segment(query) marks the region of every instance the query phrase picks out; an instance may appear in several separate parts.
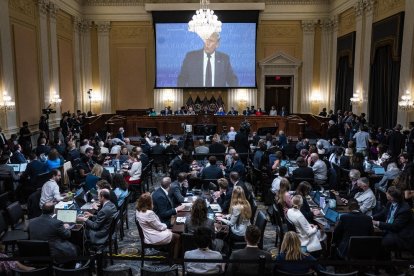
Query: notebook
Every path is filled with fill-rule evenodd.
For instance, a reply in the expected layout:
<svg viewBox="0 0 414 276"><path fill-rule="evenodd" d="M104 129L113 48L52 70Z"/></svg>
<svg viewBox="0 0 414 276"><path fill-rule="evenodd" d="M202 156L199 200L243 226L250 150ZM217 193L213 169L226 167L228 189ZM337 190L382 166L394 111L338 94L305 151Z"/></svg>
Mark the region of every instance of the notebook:
<svg viewBox="0 0 414 276"><path fill-rule="evenodd" d="M57 212L57 219L65 223L76 223L77 214L77 210L63 209L58 209Z"/></svg>

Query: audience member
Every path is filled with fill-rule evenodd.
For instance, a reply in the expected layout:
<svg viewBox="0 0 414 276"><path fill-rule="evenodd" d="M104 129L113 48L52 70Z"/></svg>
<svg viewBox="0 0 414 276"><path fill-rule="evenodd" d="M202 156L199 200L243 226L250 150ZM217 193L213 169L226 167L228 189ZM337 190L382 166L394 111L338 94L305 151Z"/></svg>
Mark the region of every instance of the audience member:
<svg viewBox="0 0 414 276"><path fill-rule="evenodd" d="M302 157L298 157L296 161L296 163L298 167L297 169L293 170L291 179L293 183L299 179L303 179L314 180L315 176L313 169L307 166L307 164L304 158Z"/></svg>
<svg viewBox="0 0 414 276"><path fill-rule="evenodd" d="M208 154L209 152L209 147L205 146L205 143L203 139L200 139L198 143L198 146L194 149L196 150L194 150L196 154Z"/></svg>
<svg viewBox="0 0 414 276"><path fill-rule="evenodd" d="M308 182L304 181L303 181L301 182L300 182L296 190L296 195L300 195L302 197L303 203L300 209L300 211L308 221L310 224L313 220L314 216L314 211L316 215L320 212L316 210L312 211L307 201L307 195L308 197L310 192L312 188L312 187Z"/></svg>
<svg viewBox="0 0 414 276"><path fill-rule="evenodd" d="M173 233L168 229L166 224L161 222L158 216L154 213L153 208L153 202L150 193L144 193L138 198L136 206L136 218L144 234L144 239L145 243L149 244L160 245L169 245L170 251L170 257L177 258L179 253L180 248L179 243L179 234Z"/></svg>
<svg viewBox="0 0 414 276"><path fill-rule="evenodd" d="M275 195L277 194L280 188L280 183L282 179L286 177L287 172L287 168L285 167L280 167L276 178L272 181L271 188L271 192ZM312 173L313 175L313 172Z"/></svg>
<svg viewBox="0 0 414 276"><path fill-rule="evenodd" d="M179 211L183 210L185 206L181 205L175 208L174 207L172 202L169 196L169 191L171 183L171 177L164 177L161 182L161 186L156 190L152 193L153 205L154 203L153 209L160 219L161 222L166 224L168 227L172 227L171 221L171 217Z"/></svg>
<svg viewBox="0 0 414 276"><path fill-rule="evenodd" d="M217 165L217 160L216 156L210 156L208 160L210 165L205 167L201 172L201 173L200 177L203 179L218 179L223 177L223 170L218 166Z"/></svg>
<svg viewBox="0 0 414 276"><path fill-rule="evenodd" d="M389 165L388 163L387 169L383 176L379 182L375 184L375 189L379 190L383 192L386 192L389 180L393 180L401 173L396 163L390 163Z"/></svg>
<svg viewBox="0 0 414 276"><path fill-rule="evenodd" d="M230 131L227 134L227 139L230 143L230 141L234 141L235 139L235 137L237 133L234 128L235 127L230 127Z"/></svg>
<svg viewBox="0 0 414 276"><path fill-rule="evenodd" d="M291 196L289 192L290 188L290 184L288 180L285 178L283 178L282 180L281 178L279 190L276 196L276 201L278 206L283 210L284 214L286 214L288 209L292 207L292 205Z"/></svg>
<svg viewBox="0 0 414 276"><path fill-rule="evenodd" d="M180 205L185 202L185 198L187 193L188 187L187 174L182 172L178 174L177 180L171 183L171 186L169 190L169 196L174 206L172 207L176 207Z"/></svg>
<svg viewBox="0 0 414 276"><path fill-rule="evenodd" d="M248 225L246 231L245 236L245 240L247 244L245 248L237 251L233 251L230 257L230 260L236 260L241 262L234 263L230 263L227 269L227 275L255 275L260 270L258 263L243 263L243 260L250 260L255 259L259 260L259 256L264 256L266 261L265 270L265 275L271 275L271 262L272 258L271 254L265 251L258 248L258 244L260 240L261 236L261 231L257 226L253 225Z"/></svg>
<svg viewBox="0 0 414 276"><path fill-rule="evenodd" d="M314 179L316 184L323 185L327 180L327 168L326 163L319 159L319 157L317 153L312 153L311 156L311 160L313 164L312 167L312 169L314 173ZM311 163L309 160L308 164L310 165Z"/></svg>
<svg viewBox="0 0 414 276"><path fill-rule="evenodd" d="M42 186L40 202L39 203L40 208L42 209L43 205L47 202L58 202L64 199L64 197L60 194L58 182L61 180L61 173L58 169L54 169L49 173L51 173L51 177L49 181L48 181Z"/></svg>
<svg viewBox="0 0 414 276"><path fill-rule="evenodd" d="M215 192L214 196L217 202L220 206L223 213L228 214L231 201L232 193L233 189L229 186L227 179L223 178L221 178L217 180L217 182L219 187L219 191Z"/></svg>
<svg viewBox="0 0 414 276"><path fill-rule="evenodd" d="M128 187L127 183L126 183L124 178L122 174L117 174L119 173L115 174L112 180L112 183L113 191L115 194L117 198L117 206L121 206L128 195L129 194Z"/></svg>
<svg viewBox="0 0 414 276"><path fill-rule="evenodd" d="M375 195L369 186L369 182L368 178L364 177L361 177L357 182L358 187L360 191L356 193L354 198L358 201L360 211L364 214L371 216L372 214L372 210L375 208L376 204L376 200Z"/></svg>
<svg viewBox="0 0 414 276"><path fill-rule="evenodd" d="M14 146L14 151L10 159L11 163L14 164L18 164L27 163L27 161L23 153L23 150L20 144L18 144Z"/></svg>

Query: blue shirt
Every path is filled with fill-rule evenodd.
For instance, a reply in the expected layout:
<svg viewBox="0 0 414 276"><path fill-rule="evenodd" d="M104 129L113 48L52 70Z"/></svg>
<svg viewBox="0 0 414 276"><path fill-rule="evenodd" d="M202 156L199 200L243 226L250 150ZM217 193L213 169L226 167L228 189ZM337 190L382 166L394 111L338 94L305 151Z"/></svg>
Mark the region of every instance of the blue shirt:
<svg viewBox="0 0 414 276"><path fill-rule="evenodd" d="M50 171L54 169L59 168L61 165L61 160L58 158L54 160L47 160L46 163L47 170Z"/></svg>
<svg viewBox="0 0 414 276"><path fill-rule="evenodd" d="M123 190L119 188L116 188L114 191L115 195L117 196L118 202L118 206L121 206L128 194L128 190Z"/></svg>

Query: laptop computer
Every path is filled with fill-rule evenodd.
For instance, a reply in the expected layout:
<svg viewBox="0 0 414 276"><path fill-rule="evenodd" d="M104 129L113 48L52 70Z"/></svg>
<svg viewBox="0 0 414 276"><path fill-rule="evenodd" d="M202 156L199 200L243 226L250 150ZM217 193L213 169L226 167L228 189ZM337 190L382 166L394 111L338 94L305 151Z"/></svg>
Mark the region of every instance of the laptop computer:
<svg viewBox="0 0 414 276"><path fill-rule="evenodd" d="M314 220L324 226L328 224L330 225L334 225L337 221L339 218L340 214L336 211L328 207L324 213L324 217L322 218L314 218Z"/></svg>
<svg viewBox="0 0 414 276"><path fill-rule="evenodd" d="M57 212L57 219L65 223L71 224L75 224L76 222L77 214L77 210L67 209L58 209Z"/></svg>
<svg viewBox="0 0 414 276"><path fill-rule="evenodd" d="M10 167L12 167L14 172L20 172L20 164L6 164Z"/></svg>
<svg viewBox="0 0 414 276"><path fill-rule="evenodd" d="M24 172L25 171L27 167L27 163L22 163L21 165L20 163L19 172Z"/></svg>
<svg viewBox="0 0 414 276"><path fill-rule="evenodd" d="M374 174L377 175L384 175L385 173L385 169L382 167L374 167L373 170L374 170Z"/></svg>
<svg viewBox="0 0 414 276"><path fill-rule="evenodd" d="M292 172L298 168L299 167L295 166L291 166L289 167L288 168L288 174L291 175L294 173Z"/></svg>
<svg viewBox="0 0 414 276"><path fill-rule="evenodd" d="M114 174L115 172L115 167L111 166L104 166L104 169L108 170L110 174Z"/></svg>

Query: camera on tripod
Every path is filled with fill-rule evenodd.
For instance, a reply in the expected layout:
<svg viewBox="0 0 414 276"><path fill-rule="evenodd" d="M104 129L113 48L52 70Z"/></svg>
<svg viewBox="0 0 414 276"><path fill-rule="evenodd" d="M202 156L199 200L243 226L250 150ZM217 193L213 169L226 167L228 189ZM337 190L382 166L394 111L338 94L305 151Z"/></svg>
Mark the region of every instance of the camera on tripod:
<svg viewBox="0 0 414 276"><path fill-rule="evenodd" d="M56 110L54 110L51 108L45 108L47 109L42 109L42 114L47 115L56 113Z"/></svg>

